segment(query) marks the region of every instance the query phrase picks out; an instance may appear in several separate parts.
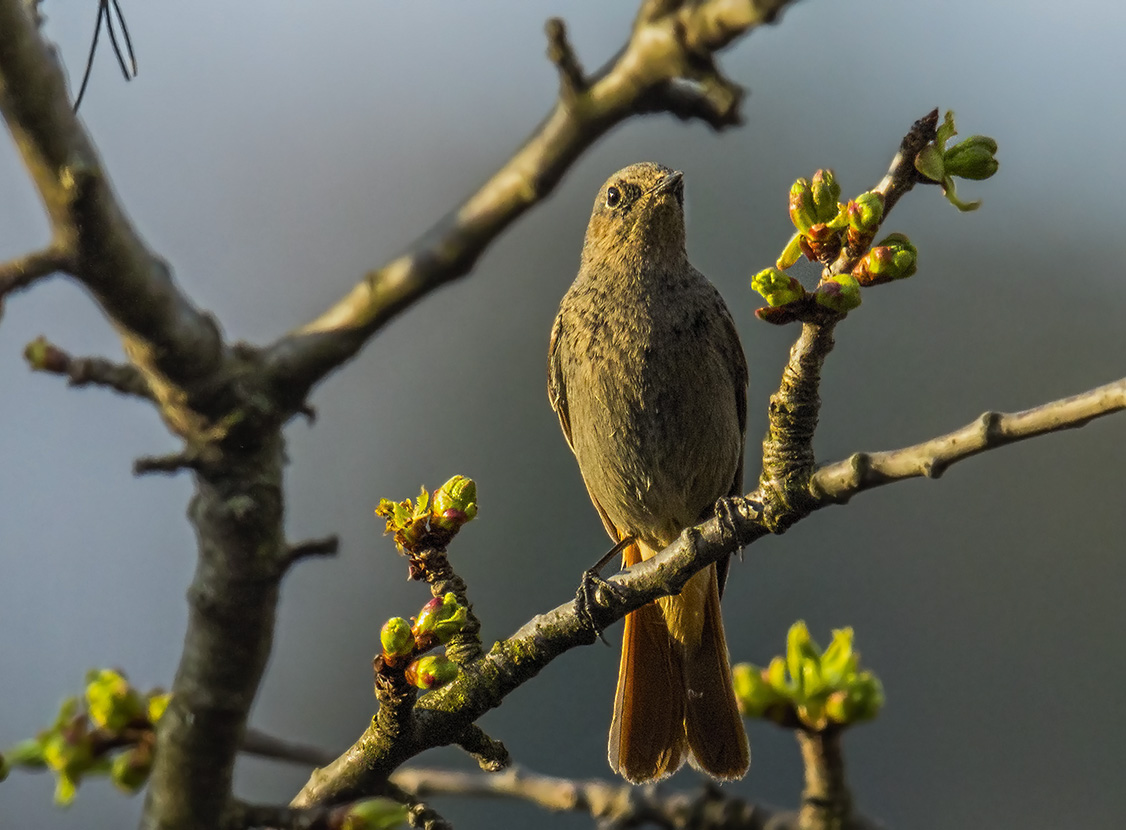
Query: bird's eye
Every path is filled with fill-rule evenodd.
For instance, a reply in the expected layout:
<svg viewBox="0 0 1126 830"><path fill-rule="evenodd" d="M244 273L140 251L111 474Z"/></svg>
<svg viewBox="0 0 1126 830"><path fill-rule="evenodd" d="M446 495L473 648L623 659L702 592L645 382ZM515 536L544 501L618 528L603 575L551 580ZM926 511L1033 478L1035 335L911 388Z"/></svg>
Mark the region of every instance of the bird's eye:
<svg viewBox="0 0 1126 830"><path fill-rule="evenodd" d="M616 187L612 186L607 190L606 201L607 207L614 208L620 204L622 197L621 191Z"/></svg>

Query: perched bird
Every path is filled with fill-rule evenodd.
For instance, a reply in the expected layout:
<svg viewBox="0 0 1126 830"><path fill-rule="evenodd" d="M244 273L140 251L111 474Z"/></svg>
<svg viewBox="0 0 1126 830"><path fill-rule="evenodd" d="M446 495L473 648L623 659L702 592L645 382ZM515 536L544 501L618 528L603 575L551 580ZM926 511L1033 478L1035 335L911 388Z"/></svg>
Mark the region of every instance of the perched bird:
<svg viewBox="0 0 1126 830"><path fill-rule="evenodd" d="M654 163L639 163L615 173L599 190L586 234L578 276L563 299L551 333L548 394L605 529L615 541L634 540L624 551L625 567L656 555L688 527L710 515L718 498L741 493L745 439L747 366L733 320L716 288L687 261L681 173ZM632 783L652 781L673 774L686 760L716 779L739 779L749 767L749 747L734 695L719 601L729 562L726 558L693 576L679 595L664 598L627 615L609 745L610 766Z"/></svg>

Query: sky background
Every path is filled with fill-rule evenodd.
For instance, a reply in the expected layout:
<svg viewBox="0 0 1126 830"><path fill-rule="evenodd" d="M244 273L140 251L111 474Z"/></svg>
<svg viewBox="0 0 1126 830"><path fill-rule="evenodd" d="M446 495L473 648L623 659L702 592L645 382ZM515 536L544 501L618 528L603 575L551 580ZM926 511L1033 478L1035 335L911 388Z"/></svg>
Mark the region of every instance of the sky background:
<svg viewBox="0 0 1126 830"><path fill-rule="evenodd" d="M771 263L791 233L785 205L791 181L831 165L849 196L876 184L909 124L935 106L955 109L962 134L987 133L999 141L1000 174L959 192L985 201L978 213L959 215L934 188L916 191L897 206L885 229L907 232L920 249L920 272L908 282L874 289L840 328L824 376L819 459L907 445L963 425L986 409L1019 410L1122 377L1126 361L1123 209L1126 113L1120 98L1126 6L1109 2L803 2L721 56L727 75L750 88L743 127L720 134L661 115L633 120L602 140L575 165L554 194L494 243L470 275L403 314L313 396L319 420L290 426L287 525L293 539L340 533L341 556L300 565L284 583L275 648L251 721L264 730L341 751L361 732L373 712L370 663L384 619L413 614L425 599L370 511L381 497L404 498L460 472L478 480L481 514L452 548L490 642L571 597L581 573L608 545L544 394L546 349L556 306L574 276L592 198L607 175L634 161L656 160L686 172L689 256L728 298L751 365L747 478L755 476L767 402L796 331L756 322L748 276ZM140 78L124 84L104 40L82 113L127 211L194 301L216 314L229 338L265 343L321 312L367 271L393 257L500 166L551 107L558 79L545 57L544 19L564 16L580 60L591 71L615 54L630 30L632 4L271 2L123 2L140 64ZM833 628L852 624L863 658L883 678L888 704L879 718L844 739L855 803L892 827L1119 828L1121 819L1126 562L1126 415L1073 431L1000 450L955 466L939 481L912 481L866 494L754 546L729 577L724 610L732 658L763 663L782 650L787 626L801 617L823 644ZM121 666L142 687L169 683L178 661L195 550L185 514L190 479L130 476L133 458L177 449L150 407L27 372L21 348L40 333L76 354L122 354L111 328L83 291L60 277L9 300L0 333L0 747L35 734L92 666ZM569 652L482 721L522 765L554 776L603 776L620 632L610 642ZM0 786L0 825L38 828L132 826L142 805L99 781L85 783L69 812L52 808L50 776L15 774ZM44 216L9 139L0 140L0 260L23 254L47 241ZM796 805L802 780L793 736L756 723L750 775L727 791L774 805ZM509 804L440 800L435 805L458 827L588 828L590 821ZM95 2L46 0L47 28L78 86L95 17ZM302 768L243 759L236 792L247 799L287 801L308 777ZM447 749L417 762L471 768L469 758ZM697 787L696 773L684 771L672 786Z"/></svg>

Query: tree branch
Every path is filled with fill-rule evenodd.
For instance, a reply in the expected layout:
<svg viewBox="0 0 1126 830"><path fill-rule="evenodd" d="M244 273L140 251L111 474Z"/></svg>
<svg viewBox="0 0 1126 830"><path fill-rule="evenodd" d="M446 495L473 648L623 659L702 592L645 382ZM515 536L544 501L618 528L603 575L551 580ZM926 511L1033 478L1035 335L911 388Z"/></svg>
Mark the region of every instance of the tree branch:
<svg viewBox="0 0 1126 830"><path fill-rule="evenodd" d="M5 296L16 291L27 287L37 280L59 271L67 270L70 264L67 252L60 246L53 244L45 248L0 264L0 307Z"/></svg>
<svg viewBox="0 0 1126 830"><path fill-rule="evenodd" d="M558 23L549 24L550 54L561 73L563 91L552 112L518 152L474 194L415 243L406 253L367 275L352 290L318 318L273 344L266 353L274 389L293 405L305 397L311 387L356 354L375 332L431 291L469 272L484 248L524 212L547 197L580 154L615 125L638 113L670 112L684 118L702 119L718 130L737 122L741 89L720 75L710 55L763 23L770 22L791 0L755 0L739 3L710 0L701 4L671 2L644 5L625 48L593 77L585 79Z"/></svg>
<svg viewBox="0 0 1126 830"><path fill-rule="evenodd" d="M270 759L308 765L314 767L325 765L333 761L334 755L320 748L279 738L257 729L248 727L242 741L241 752L247 754Z"/></svg>
<svg viewBox="0 0 1126 830"><path fill-rule="evenodd" d="M1092 420L1126 409L1126 377L1080 394L1011 414L987 412L971 423L948 434L899 450L871 453L855 453L847 459L822 467L814 474L810 483L810 492L820 507L830 503L843 504L859 492L914 477L939 478L950 465L985 451L1041 435L1084 426Z"/></svg>
<svg viewBox="0 0 1126 830"><path fill-rule="evenodd" d="M215 373L223 358L223 346L214 320L198 310L174 285L168 267L145 246L119 204L86 131L70 106L62 70L53 49L39 36L33 4L18 0L0 0L0 110L46 209L54 235L51 254L30 262L39 270L63 266L92 292L101 306L121 331L128 356L148 375L158 398L171 404L175 396L156 387L170 380L187 387Z"/></svg>
<svg viewBox="0 0 1126 830"><path fill-rule="evenodd" d="M111 389L121 394L153 401L154 396L142 373L133 366L117 364L103 358L76 358L48 341L41 336L27 346L24 353L31 370L66 376L68 380L68 385L78 387L94 385Z"/></svg>
<svg viewBox="0 0 1126 830"><path fill-rule="evenodd" d="M422 768L404 768L395 773L391 782L415 797L424 799L439 796L483 797L517 799L557 812L582 813L598 820L600 829L633 828L648 825L669 828L691 827L695 830L789 830L797 827L797 813L778 812L734 798L727 798L716 788L707 786L694 793L666 793L657 785L640 787L598 779L579 780L547 776L514 767L500 773L489 774Z"/></svg>

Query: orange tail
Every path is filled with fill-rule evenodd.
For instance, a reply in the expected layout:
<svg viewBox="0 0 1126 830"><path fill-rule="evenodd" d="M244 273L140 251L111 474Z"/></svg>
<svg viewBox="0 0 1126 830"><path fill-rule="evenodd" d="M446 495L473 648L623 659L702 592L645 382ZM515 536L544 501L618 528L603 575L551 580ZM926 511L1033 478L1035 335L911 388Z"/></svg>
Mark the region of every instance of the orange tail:
<svg viewBox="0 0 1126 830"><path fill-rule="evenodd" d="M652 781L671 775L688 759L701 770L719 779L731 779L743 776L749 765L748 744L734 697L721 617L715 565L694 576L679 596L664 599L635 611L626 618L614 713L609 742L610 767L633 783ZM625 550L625 566L635 564L643 555L635 545Z"/></svg>
<svg viewBox="0 0 1126 830"><path fill-rule="evenodd" d="M684 675L687 692L685 726L693 766L715 778L723 780L740 779L748 771L750 761L749 746L735 697L721 613L715 565L702 572L709 575L708 591L704 606L704 620L699 648L690 652L685 661Z"/></svg>

